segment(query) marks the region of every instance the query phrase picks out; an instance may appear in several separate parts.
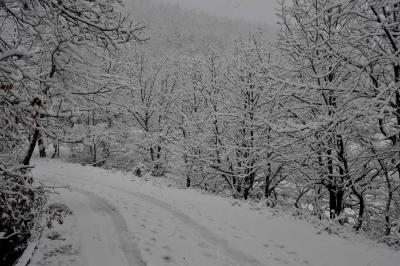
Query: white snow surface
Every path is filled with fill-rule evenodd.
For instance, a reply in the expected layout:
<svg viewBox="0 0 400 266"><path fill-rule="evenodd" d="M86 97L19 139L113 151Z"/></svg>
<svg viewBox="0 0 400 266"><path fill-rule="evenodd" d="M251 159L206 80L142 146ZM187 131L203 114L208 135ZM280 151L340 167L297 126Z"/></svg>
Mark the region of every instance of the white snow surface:
<svg viewBox="0 0 400 266"><path fill-rule="evenodd" d="M33 172L35 178L50 186L58 186L69 185L70 189L56 189L60 193L52 196L52 200L66 204L73 212L63 223L45 231L29 265L80 265L85 266L188 265L192 266L227 265L256 265L275 266L288 265L299 266L303 265L326 266L400 266L400 253L361 237L350 237L346 238L321 232L313 225L284 213L277 214L268 209L253 209L254 204L202 193L197 190L176 188L138 178L129 173L114 172L88 166L66 163L59 160L39 160L34 162L36 166Z"/></svg>

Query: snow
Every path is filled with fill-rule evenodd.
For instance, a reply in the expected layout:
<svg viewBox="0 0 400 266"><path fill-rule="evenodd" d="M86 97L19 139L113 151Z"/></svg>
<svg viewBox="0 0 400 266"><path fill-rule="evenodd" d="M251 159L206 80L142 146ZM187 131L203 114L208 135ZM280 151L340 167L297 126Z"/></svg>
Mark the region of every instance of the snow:
<svg viewBox="0 0 400 266"><path fill-rule="evenodd" d="M71 189L56 189L60 193L51 200L62 201L73 211L72 215L66 218L63 225L58 225L44 234L30 265L83 265L87 266L134 265L266 265L274 266L289 265L304 265L327 266L340 265L363 266L399 266L400 253L361 237L343 237L319 231L313 224L298 220L287 214L267 209L254 208L254 204L202 193L195 190L169 187L158 182L144 180L128 173L114 172L92 167L66 163L58 160L41 160L35 162L34 176L48 185L69 185ZM45 236L55 230L61 234L60 238L53 240ZM54 250L62 250L60 246L68 247L68 252L50 252Z"/></svg>
<svg viewBox="0 0 400 266"><path fill-rule="evenodd" d="M33 55L33 53L26 51L14 49L13 49L0 53L0 61L2 61L6 58L13 56L17 56L21 57L23 56L28 57L32 57Z"/></svg>

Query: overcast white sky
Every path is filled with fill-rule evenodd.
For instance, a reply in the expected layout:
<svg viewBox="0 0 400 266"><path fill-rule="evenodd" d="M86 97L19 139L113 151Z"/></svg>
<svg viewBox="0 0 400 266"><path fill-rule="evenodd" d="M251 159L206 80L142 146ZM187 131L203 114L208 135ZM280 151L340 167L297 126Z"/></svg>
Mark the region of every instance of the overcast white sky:
<svg viewBox="0 0 400 266"><path fill-rule="evenodd" d="M220 16L226 16L234 18L240 18L252 22L266 22L271 24L275 24L277 20L276 14L277 0L158 0L171 3L178 3L181 7L190 9L194 9L204 11L210 14Z"/></svg>

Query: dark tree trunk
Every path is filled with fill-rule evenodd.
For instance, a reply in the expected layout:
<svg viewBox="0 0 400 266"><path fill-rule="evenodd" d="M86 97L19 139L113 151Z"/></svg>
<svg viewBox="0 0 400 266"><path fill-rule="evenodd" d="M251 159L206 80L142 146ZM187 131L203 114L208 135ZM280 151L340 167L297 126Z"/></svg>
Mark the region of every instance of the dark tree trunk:
<svg viewBox="0 0 400 266"><path fill-rule="evenodd" d="M249 195L250 189L250 188L245 180L246 185L245 183L245 187L243 192L243 196L245 200L247 200Z"/></svg>
<svg viewBox="0 0 400 266"><path fill-rule="evenodd" d="M189 176L190 175L187 175L186 180L186 186L188 189L191 185L191 180Z"/></svg>
<svg viewBox="0 0 400 266"><path fill-rule="evenodd" d="M236 190L237 181L237 177L233 176L232 175L231 181L232 179L232 184L235 188ZM229 169L231 169L229 170L233 173L234 172L233 167L233 165L231 164Z"/></svg>
<svg viewBox="0 0 400 266"><path fill-rule="evenodd" d="M301 208L299 204L301 199L309 190L309 188L305 188L301 190L299 190L299 194L296 199L295 203L295 207L299 209Z"/></svg>
<svg viewBox="0 0 400 266"><path fill-rule="evenodd" d="M186 186L188 189L191 185L191 182L190 173L188 169L189 169L188 165L188 161L186 153L184 156L184 160L186 171Z"/></svg>
<svg viewBox="0 0 400 266"><path fill-rule="evenodd" d="M39 133L38 141L38 145L40 158L45 158L46 156L46 152L43 139L42 136L43 135Z"/></svg>
<svg viewBox="0 0 400 266"><path fill-rule="evenodd" d="M269 198L271 193L270 189L271 179L270 181L271 177L271 171L272 171L271 167L271 163L268 163L268 172L265 177L265 183L264 196L267 198Z"/></svg>
<svg viewBox="0 0 400 266"><path fill-rule="evenodd" d="M155 160L154 155L154 151L153 147L150 147L150 153L151 161L154 162Z"/></svg>
<svg viewBox="0 0 400 266"><path fill-rule="evenodd" d="M265 184L264 194L265 198L269 198L271 194L270 187L269 177L267 175L266 179Z"/></svg>
<svg viewBox="0 0 400 266"><path fill-rule="evenodd" d="M93 143L93 158L92 159L93 163L97 162L97 148L96 143Z"/></svg>
<svg viewBox="0 0 400 266"><path fill-rule="evenodd" d="M59 142L57 139L57 143L55 143L53 144L54 148L54 152L52 156L52 159L57 158L55 157L59 158Z"/></svg>
<svg viewBox="0 0 400 266"><path fill-rule="evenodd" d="M236 186L236 191L240 194L242 191L242 186L243 180L242 179L238 179Z"/></svg>
<svg viewBox="0 0 400 266"><path fill-rule="evenodd" d="M329 188L330 207L330 218L333 219L341 214L341 213L343 209L343 198L344 194L343 190L340 189L336 187L334 187L330 189Z"/></svg>
<svg viewBox="0 0 400 266"><path fill-rule="evenodd" d="M157 146L157 159L159 160L161 157L161 146Z"/></svg>
<svg viewBox="0 0 400 266"><path fill-rule="evenodd" d="M251 173L245 178L245 186L243 192L244 199L247 200L249 196L250 192L253 187L255 176L255 172Z"/></svg>
<svg viewBox="0 0 400 266"><path fill-rule="evenodd" d="M393 196L393 191L392 193L391 188L389 185L389 189L388 198L386 203L385 212L385 223L386 221L385 230L385 235L390 235L391 233L391 226L390 213L391 203Z"/></svg>
<svg viewBox="0 0 400 266"><path fill-rule="evenodd" d="M37 142L40 135L40 131L37 129L35 129L26 155L23 161L24 166L25 165L29 165L30 164L30 160L31 158Z"/></svg>

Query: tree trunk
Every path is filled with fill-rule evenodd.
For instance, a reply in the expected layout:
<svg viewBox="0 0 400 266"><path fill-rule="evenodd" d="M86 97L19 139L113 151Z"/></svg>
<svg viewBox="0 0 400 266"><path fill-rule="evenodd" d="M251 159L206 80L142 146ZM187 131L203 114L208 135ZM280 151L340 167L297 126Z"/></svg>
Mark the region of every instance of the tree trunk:
<svg viewBox="0 0 400 266"><path fill-rule="evenodd" d="M158 161L161 157L161 146L157 146L157 157L156 155L157 159Z"/></svg>
<svg viewBox="0 0 400 266"><path fill-rule="evenodd" d="M56 143L53 143L54 148L54 152L52 156L52 159L57 158L55 157L59 158L59 141L58 139Z"/></svg>
<svg viewBox="0 0 400 266"><path fill-rule="evenodd" d="M253 172L252 171L245 179L245 187L243 193L244 199L247 200L249 196L250 192L253 187L255 177L255 173Z"/></svg>
<svg viewBox="0 0 400 266"><path fill-rule="evenodd" d="M40 158L45 158L46 156L46 152L43 139L42 135L39 131L38 144Z"/></svg>
<svg viewBox="0 0 400 266"><path fill-rule="evenodd" d="M385 220L386 224L385 229L385 235L390 235L391 231L391 227L390 212L391 203L393 196L393 194L390 187L389 188L388 198L387 200L385 210Z"/></svg>
<svg viewBox="0 0 400 266"><path fill-rule="evenodd" d="M343 198L344 194L343 190L340 189L336 187L334 187L329 189L330 210L330 218L333 219L341 214L341 213L343 209Z"/></svg>
<svg viewBox="0 0 400 266"><path fill-rule="evenodd" d="M186 172L185 170L186 174L186 186L188 189L191 185L191 180L189 171L187 155L185 153L184 155L184 161Z"/></svg>
<svg viewBox="0 0 400 266"><path fill-rule="evenodd" d="M94 164L97 160L97 148L96 143L93 143L93 158L92 159Z"/></svg>
<svg viewBox="0 0 400 266"><path fill-rule="evenodd" d="M242 191L242 187L243 179L237 179L236 187L236 191L240 194Z"/></svg>
<svg viewBox="0 0 400 266"><path fill-rule="evenodd" d="M186 180L186 186L188 189L191 185L191 180L189 175L187 175Z"/></svg>
<svg viewBox="0 0 400 266"><path fill-rule="evenodd" d="M25 165L29 165L30 164L30 160L31 158L36 145L36 143L38 140L40 135L40 131L37 129L35 129L26 155L23 161L24 166Z"/></svg>
<svg viewBox="0 0 400 266"><path fill-rule="evenodd" d="M154 150L152 146L150 148L150 153L151 161L154 162L155 161L154 154Z"/></svg>
<svg viewBox="0 0 400 266"><path fill-rule="evenodd" d="M245 200L247 200L249 195L250 189L249 182L247 179L246 181L247 177L245 180L245 187L243 192L243 196Z"/></svg>
<svg viewBox="0 0 400 266"><path fill-rule="evenodd" d="M356 190L354 186L351 187L354 194L355 194L359 201L359 211L357 223L354 228L355 228L356 231L358 231L362 228L363 218L365 207L365 202L362 193L360 193Z"/></svg>
<svg viewBox="0 0 400 266"><path fill-rule="evenodd" d="M264 194L265 198L269 198L271 193L270 194L271 190L270 192L270 186L269 175L266 176L265 185Z"/></svg>
<svg viewBox="0 0 400 266"><path fill-rule="evenodd" d="M264 196L267 198L269 198L271 193L270 189L271 179L270 181L271 177L271 171L272 171L271 167L271 163L269 161L268 166L268 172L265 177L265 183Z"/></svg>
<svg viewBox="0 0 400 266"><path fill-rule="evenodd" d="M391 231L390 211L392 201L393 197L393 193L392 184L390 178L389 173L387 169L385 164L384 164L383 160L378 160L379 163L381 167L384 172L388 193L388 198L386 202L385 211L384 213L386 225L385 226L385 235L390 235Z"/></svg>

